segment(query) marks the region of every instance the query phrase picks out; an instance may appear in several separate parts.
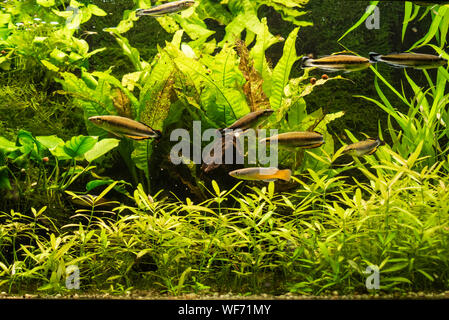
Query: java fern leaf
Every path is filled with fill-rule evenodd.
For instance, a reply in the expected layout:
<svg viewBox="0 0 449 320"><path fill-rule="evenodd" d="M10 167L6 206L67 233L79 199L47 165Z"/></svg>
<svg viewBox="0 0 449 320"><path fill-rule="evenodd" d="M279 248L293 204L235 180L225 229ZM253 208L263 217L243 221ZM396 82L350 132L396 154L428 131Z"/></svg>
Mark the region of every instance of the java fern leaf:
<svg viewBox="0 0 449 320"><path fill-rule="evenodd" d="M282 57L274 68L271 81L272 83L270 90L265 93L269 96L272 109L276 110L281 107L284 96L284 87L288 84L289 78L290 73L294 63L299 59L296 53L295 45L298 32L299 28L297 27L290 33L285 43Z"/></svg>

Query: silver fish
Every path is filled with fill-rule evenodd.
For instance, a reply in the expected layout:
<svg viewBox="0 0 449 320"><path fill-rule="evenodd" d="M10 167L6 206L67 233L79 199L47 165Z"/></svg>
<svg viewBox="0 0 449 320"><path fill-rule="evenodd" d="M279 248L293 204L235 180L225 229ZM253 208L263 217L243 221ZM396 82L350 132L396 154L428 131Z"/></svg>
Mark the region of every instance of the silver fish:
<svg viewBox="0 0 449 320"><path fill-rule="evenodd" d="M371 64L370 60L366 58L361 57L352 55L332 55L324 57L317 59L313 59L309 57L303 57L301 63L302 68L317 67L317 68L331 72L340 71L349 72L362 70L368 68Z"/></svg>
<svg viewBox="0 0 449 320"><path fill-rule="evenodd" d="M266 120L274 111L275 110L269 109L262 109L264 110L259 110L249 113L236 121L233 124L226 128L221 130L237 130L239 129L243 131L250 128L254 128L256 127Z"/></svg>
<svg viewBox="0 0 449 320"><path fill-rule="evenodd" d="M269 143L274 140L277 140L279 146L282 146L288 148L297 148L299 147L307 149L315 148L319 147L325 143L322 133L305 131L306 132L289 132L283 133L266 138L261 140L261 142L267 142Z"/></svg>
<svg viewBox="0 0 449 320"><path fill-rule="evenodd" d="M446 64L447 60L439 56L429 54L411 53L398 53L383 55L373 52L369 54L371 62L376 62L380 61L396 67L402 68L411 67L418 69L422 69L435 68Z"/></svg>
<svg viewBox="0 0 449 320"><path fill-rule="evenodd" d="M159 139L161 136L161 132L152 128L145 124L125 117L110 115L105 115L101 116L94 116L87 119L95 125L119 137L125 137L136 140L142 140L146 139L153 138Z"/></svg>
<svg viewBox="0 0 449 320"><path fill-rule="evenodd" d="M178 1L170 2L155 6L148 9L136 9L136 16L138 17L143 16L147 16L160 17L165 15L179 12L189 8L195 4L195 1L191 0L182 0Z"/></svg>
<svg viewBox="0 0 449 320"><path fill-rule="evenodd" d="M278 168L272 167L255 167L253 168L248 168L240 169L229 172L229 175L235 178L246 180L261 181L267 181L265 182L274 181L280 179L285 181L289 181L291 177L291 170L287 169L283 170L279 170Z"/></svg>
<svg viewBox="0 0 449 320"><path fill-rule="evenodd" d="M344 154L348 154L352 156L359 156L370 155L376 152L378 147L384 145L386 143L378 138L376 139L372 138L368 138L368 139L346 146L344 150L343 151Z"/></svg>

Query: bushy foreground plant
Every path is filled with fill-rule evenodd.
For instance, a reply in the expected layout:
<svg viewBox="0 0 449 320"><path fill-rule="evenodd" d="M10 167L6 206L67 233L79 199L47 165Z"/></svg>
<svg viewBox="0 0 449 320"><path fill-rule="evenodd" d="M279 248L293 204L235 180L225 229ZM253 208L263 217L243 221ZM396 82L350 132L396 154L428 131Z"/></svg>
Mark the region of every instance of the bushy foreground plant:
<svg viewBox="0 0 449 320"><path fill-rule="evenodd" d="M133 205L118 205L106 215L81 210L71 223L62 227L52 227L50 238L41 234L50 231L42 222L52 219L45 215L45 208L29 216L13 212L3 212L0 236L1 256L0 287L11 292L25 291L36 286L47 292L64 292L68 265L75 265L79 270L81 290L103 290L116 293L140 289L177 294L185 292L231 291L238 294L266 292L276 294L291 292L301 294L323 294L333 290L342 293L367 293L365 269L369 266L379 266L381 293L448 290L449 282L447 248L449 237L449 211L447 191L449 181L441 163L418 170L414 169L423 161L418 150L407 160L389 149L385 149L391 156L391 162L380 158L379 163L371 168L362 163L356 164L369 181L348 184L342 176L330 179L321 172L310 170L303 180L296 180L302 187L292 193L278 192L274 183L262 187L248 185L245 193L238 192L238 185L227 191L214 182L208 200L198 203L162 198L160 193L150 197L140 185L133 193Z"/></svg>

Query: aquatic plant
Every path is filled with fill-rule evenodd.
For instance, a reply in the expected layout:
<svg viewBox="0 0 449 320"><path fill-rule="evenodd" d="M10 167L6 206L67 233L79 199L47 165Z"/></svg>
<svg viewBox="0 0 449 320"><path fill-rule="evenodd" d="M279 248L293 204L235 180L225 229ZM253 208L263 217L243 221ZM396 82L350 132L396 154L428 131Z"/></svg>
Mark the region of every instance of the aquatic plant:
<svg viewBox="0 0 449 320"><path fill-rule="evenodd" d="M423 19L430 14L432 22L426 34L420 39L413 44L410 50L421 47L426 45L435 38L438 43L440 48L443 49L446 44L446 40L449 24L449 11L446 5L440 5L436 3L432 6L423 7L414 3L408 1L403 5L405 6L402 33L402 40L404 41L405 36L408 25L415 19L417 18L422 8L424 9L424 13L420 16L419 20Z"/></svg>
<svg viewBox="0 0 449 320"><path fill-rule="evenodd" d="M46 71L46 77L51 77L52 73L61 70L72 70L88 66L87 62L88 58L104 49L99 49L89 52L88 43L83 39L75 37L75 33L81 24L87 22L92 15L101 16L107 15L104 11L92 4L85 5L74 0L68 1L54 1L29 0L25 1L7 1L3 6L0 23L3 27L1 31L0 48L8 53L0 58L0 65L3 69L18 68L30 69L36 66L44 66ZM58 10L62 6L64 10Z"/></svg>
<svg viewBox="0 0 449 320"><path fill-rule="evenodd" d="M141 289L177 295L187 292L230 291L237 294L259 293L320 295L332 292L352 294L370 292L365 285L367 267L378 266L381 276L380 293L403 293L422 290L443 291L449 286L447 178L449 170L447 155L448 123L446 83L449 79L447 69L441 67L434 73L423 71L428 88L422 87L411 72L404 71L404 82L400 89L387 81L381 69L370 68L376 77L373 85L380 99L355 93L357 98L375 105L388 115L387 128L379 127L379 139L392 140L369 156L351 158L343 153L346 144L359 141L362 134L347 128L342 148L335 148L328 124L344 115L344 110L329 114L324 106L310 113L303 98L330 80L343 80L341 76L309 79L309 69L300 74L295 70L301 57L296 48L300 28L310 24L300 20L304 13L296 7L307 2L286 0L222 1L200 0L195 6L176 15L156 18L159 24L172 35L171 40L157 47L157 55L146 60L125 34L145 17L135 18L135 8L151 5L142 1L136 2L116 27L105 29L120 47L132 70L128 73L92 69L87 63L94 52L76 37L77 31L67 31L60 23L54 35L43 27L28 34L10 24L22 19L30 20L29 9L38 7L43 16L70 18L74 25L102 12L89 4L40 0L19 2L28 5L17 13L9 5L6 13L0 14L0 45L15 46L0 58L2 68L39 68L48 77L43 89L65 98L86 126L88 133L79 132L69 139L33 133L12 128L0 136L0 184L2 203L0 210L0 289L12 293L39 291L53 294L71 292L66 282L74 269L79 271L80 289L122 294ZM264 126L281 132L315 130L323 134L326 142L319 150L280 151L281 165L294 169L293 183L227 183L222 175L204 175L195 163L175 167L167 161L170 131L175 128L192 129L192 120L200 120L203 128L225 128L249 112L267 108L275 110ZM97 115L119 115L141 121L164 133L160 142L110 138L107 132L91 124L88 118ZM273 35L266 18L259 18L258 9L270 6L292 26L285 39ZM428 45L435 37L440 45L430 45L444 56L445 28L442 17L416 46ZM156 182L161 170L188 188L186 192L179 193ZM105 169L116 150L121 156L117 163L125 162L130 174L111 170L111 177L105 176ZM278 59L270 60L267 54L275 45L282 49ZM416 17L417 10L406 4L406 21ZM79 15L61 9L66 4L78 8ZM61 43L56 37L60 34L68 35ZM20 51L31 43L30 51Z"/></svg>
<svg viewBox="0 0 449 320"><path fill-rule="evenodd" d="M79 135L65 142L60 138L54 135L50 136L34 136L26 130L20 130L14 143L0 136L0 187L3 191L2 199L15 198L16 202L27 203L32 195L37 191L45 196L44 200L47 204L60 202L61 194L80 177L96 168L94 162L114 148L118 146L119 140L115 139L103 139L99 141L97 137ZM88 163L83 167L84 162ZM33 172L37 168L37 173Z"/></svg>
<svg viewBox="0 0 449 320"><path fill-rule="evenodd" d="M375 75L374 86L381 101L365 96L354 96L360 97L375 104L388 114L388 129L392 142L392 148L404 158L407 158L419 148L426 157L425 165L431 166L439 160L445 159L448 150L444 147L447 138L446 117L447 94L445 93L446 85L449 80L449 75L445 67L438 68L436 75L436 82L432 80L428 71L422 70L428 85L427 89L419 86L404 68L404 76L414 95L412 98L408 98L408 93L402 84L401 91L393 87L384 77L376 66L370 66ZM410 48L410 50L426 45L430 46L443 56L447 57L446 52L437 46L429 43L438 32L437 40L444 47L447 25L440 25L447 8L444 6L438 7L441 11L438 19L433 19L428 33ZM416 17L421 7L410 2L405 2L403 37L408 23ZM401 112L387 97L379 81L393 94L394 98L408 109L406 113ZM340 38L359 26L372 12L368 10L364 16ZM375 6L379 1L372 1L370 5ZM413 15L411 17L411 9L415 8ZM427 7L426 14L431 9ZM393 118L395 123L391 123ZM379 134L382 135L381 128Z"/></svg>
<svg viewBox="0 0 449 320"><path fill-rule="evenodd" d="M188 121L201 120L203 129L226 127L249 112L269 106L277 112L277 117L268 123L267 128L307 130L316 127L325 135L327 143L325 147L328 152L333 151L332 136L326 132L326 124L344 114L325 115L321 110L308 116L303 97L311 92L314 86L308 83L308 73L299 78L289 79L290 72L299 58L296 52L295 45L299 27L294 28L286 40L283 55L274 68L270 66L265 54L267 49L282 40L269 32L266 19L259 19L255 13L261 3L244 2L242 7L233 2L229 4L235 23L226 24L224 39L219 43L207 39L213 34L197 16L202 17L201 5L210 6L211 2L201 1L197 9L190 8L179 15L157 18L164 27L164 21L176 20L183 29L175 28L169 30L174 33L172 41L166 44L165 48L158 48L159 52L151 61L144 61L138 52L122 34L138 22L133 11L125 12L125 17L117 27L104 29L114 37L136 71L124 75L121 80L114 77L110 71L102 72L97 71L91 72L83 71L80 78L68 72L60 73L62 79L55 79L63 85L64 90L59 92L73 96L74 102L83 109L85 118L101 114L117 114L141 121L165 133L171 128L192 128ZM122 141L119 150L133 177L134 183L145 182L147 189L151 190L150 175L152 159L158 158L162 167L170 166L165 156L152 154L156 144L151 141ZM245 27L239 23L240 19L250 19L254 33L247 30L245 42L239 40ZM231 17L223 13L222 5L213 4L218 13L212 18L220 22ZM90 135L103 135L102 131L86 123ZM168 153L167 139L159 143L158 149ZM199 189L197 174L190 170L193 183ZM297 169L303 156L299 156L297 161L292 160L290 165ZM320 81L315 85L322 85L327 81L341 78L335 77ZM185 33L191 38L191 42L181 42ZM145 180L140 180L137 169L142 170ZM248 48L251 39L255 40L254 45ZM178 179L180 174L175 171L174 175ZM286 7L292 7L294 3L289 3Z"/></svg>
<svg viewBox="0 0 449 320"><path fill-rule="evenodd" d="M64 282L69 265L76 265L80 272L80 288L87 290L93 288L118 294L135 289L155 289L172 294L215 291L242 294L264 292L279 294L287 291L308 295L334 292L345 293L366 292L364 271L368 265L377 265L381 273L381 291L401 293L423 290L447 290L449 278L447 256L442 248L447 248L448 230L447 179L441 163L419 170L414 169L424 160L417 151L409 161L390 151L392 161L382 160L374 169L381 169L375 174L359 166L369 181L365 183L348 184L340 177L328 179L309 168L308 181L301 182L301 188L291 193L279 192L273 183L261 188L249 185L243 194L237 186L229 190L222 190L214 181L207 200L197 203L189 199L183 201L167 198L159 194L149 198L141 185L134 191L133 204L115 206L112 216L93 215L87 226L82 220L59 227L53 225L51 237L41 236L38 230L46 230L42 224L48 218L44 207L30 216L24 214L3 212L0 218L3 222L1 236L0 287L10 293L35 287L48 292L67 292ZM33 225L36 232L28 233ZM14 224L25 228L11 228ZM35 219L37 224L27 224Z"/></svg>

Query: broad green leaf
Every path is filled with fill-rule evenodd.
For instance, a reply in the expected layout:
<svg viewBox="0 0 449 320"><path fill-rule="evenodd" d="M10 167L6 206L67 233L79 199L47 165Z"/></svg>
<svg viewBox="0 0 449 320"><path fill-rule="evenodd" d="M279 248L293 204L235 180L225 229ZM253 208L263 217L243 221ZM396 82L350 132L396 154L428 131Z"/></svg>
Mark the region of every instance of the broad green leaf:
<svg viewBox="0 0 449 320"><path fill-rule="evenodd" d="M107 138L109 139L103 139L96 143L93 147L93 148L88 151L84 154L85 158L88 162L91 162L97 159L119 145L120 141L119 139Z"/></svg>
<svg viewBox="0 0 449 320"><path fill-rule="evenodd" d="M9 14L0 14L0 26L3 25L5 25L9 23L11 19L11 15Z"/></svg>
<svg viewBox="0 0 449 320"><path fill-rule="evenodd" d="M40 60L41 63L47 68L52 71L57 72L59 71L59 68L50 62L45 60Z"/></svg>
<svg viewBox="0 0 449 320"><path fill-rule="evenodd" d="M65 143L64 148L63 146L65 152L72 158L78 158L82 157L85 153L93 148L97 142L98 137L85 136L81 135L79 136L73 137L68 141Z"/></svg>
<svg viewBox="0 0 449 320"><path fill-rule="evenodd" d="M152 142L149 140L145 140L143 141L134 141L134 150L131 155L131 157L136 167L144 171L146 177L149 177L149 159L151 155L153 150L152 146Z"/></svg>
<svg viewBox="0 0 449 320"><path fill-rule="evenodd" d="M88 4L88 8L93 15L98 16L106 16L107 14L106 12L97 6L92 4Z"/></svg>
<svg viewBox="0 0 449 320"><path fill-rule="evenodd" d="M1 136L0 137L0 151L7 153L15 151L19 148L14 142L10 141L5 138Z"/></svg>
<svg viewBox="0 0 449 320"><path fill-rule="evenodd" d="M45 7L50 7L55 5L55 0L36 0L37 4L38 4Z"/></svg>

